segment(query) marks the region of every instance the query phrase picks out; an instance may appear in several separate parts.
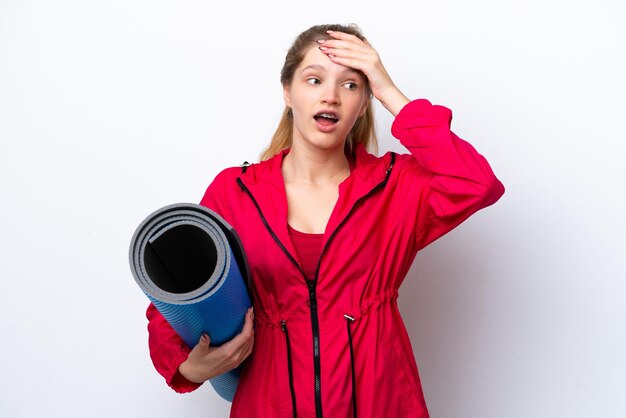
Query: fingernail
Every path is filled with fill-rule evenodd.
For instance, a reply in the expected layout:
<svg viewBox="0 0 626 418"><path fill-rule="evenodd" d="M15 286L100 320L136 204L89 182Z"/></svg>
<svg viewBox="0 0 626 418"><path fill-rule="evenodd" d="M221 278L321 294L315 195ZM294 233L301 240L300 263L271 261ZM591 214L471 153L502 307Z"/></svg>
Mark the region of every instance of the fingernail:
<svg viewBox="0 0 626 418"><path fill-rule="evenodd" d="M331 54L326 55L331 58L335 58L335 56Z"/></svg>
<svg viewBox="0 0 626 418"><path fill-rule="evenodd" d="M321 46L319 47L318 48L322 51L324 51L328 49L329 48Z"/></svg>
<svg viewBox="0 0 626 418"><path fill-rule="evenodd" d="M320 39L316 41L319 43L320 43L320 44L325 42L325 40L324 39Z"/></svg>
<svg viewBox="0 0 626 418"><path fill-rule="evenodd" d="M326 33L331 33L334 31L330 30L327 30Z"/></svg>

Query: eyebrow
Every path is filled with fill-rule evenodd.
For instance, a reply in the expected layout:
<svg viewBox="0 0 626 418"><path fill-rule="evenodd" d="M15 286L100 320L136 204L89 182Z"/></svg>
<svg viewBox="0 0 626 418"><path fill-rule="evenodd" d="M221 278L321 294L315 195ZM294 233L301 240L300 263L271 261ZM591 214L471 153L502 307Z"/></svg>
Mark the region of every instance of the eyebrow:
<svg viewBox="0 0 626 418"><path fill-rule="evenodd" d="M313 69L325 71L327 69L323 66L318 64L312 64L302 69L301 73L304 73L306 70ZM358 71L354 69L349 67L346 67L340 71L343 73L349 73L347 72L359 74L357 73L360 73Z"/></svg>

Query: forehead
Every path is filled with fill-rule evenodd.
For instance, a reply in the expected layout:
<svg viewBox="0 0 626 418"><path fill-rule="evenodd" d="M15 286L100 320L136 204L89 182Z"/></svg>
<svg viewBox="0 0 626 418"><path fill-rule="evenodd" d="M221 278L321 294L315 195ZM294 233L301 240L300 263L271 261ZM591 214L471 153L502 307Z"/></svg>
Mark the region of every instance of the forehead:
<svg viewBox="0 0 626 418"><path fill-rule="evenodd" d="M296 75L308 70L339 74L355 75L360 77L364 77L361 72L353 68L334 63L322 52L315 46L309 48L297 69Z"/></svg>

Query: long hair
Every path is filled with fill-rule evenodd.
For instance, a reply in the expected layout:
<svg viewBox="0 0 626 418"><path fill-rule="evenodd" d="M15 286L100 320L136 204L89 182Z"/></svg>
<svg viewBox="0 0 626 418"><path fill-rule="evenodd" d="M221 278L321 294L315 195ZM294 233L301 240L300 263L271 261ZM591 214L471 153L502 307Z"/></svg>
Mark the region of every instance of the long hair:
<svg viewBox="0 0 626 418"><path fill-rule="evenodd" d="M297 36L287 53L281 73L280 81L283 86L288 86L292 81L296 69L302 62L306 53L312 46L317 45L317 39L332 39L325 31L340 31L354 35L362 40L366 40L357 25L326 24L313 26ZM377 152L377 139L375 129L375 124L372 107L372 95L368 84L366 90L369 102L364 115L358 117L347 138L345 146L347 154L352 154L354 143L361 143L370 151ZM260 155L260 160L266 160L292 145L293 127L293 115L291 109L286 105L276 130L269 145Z"/></svg>

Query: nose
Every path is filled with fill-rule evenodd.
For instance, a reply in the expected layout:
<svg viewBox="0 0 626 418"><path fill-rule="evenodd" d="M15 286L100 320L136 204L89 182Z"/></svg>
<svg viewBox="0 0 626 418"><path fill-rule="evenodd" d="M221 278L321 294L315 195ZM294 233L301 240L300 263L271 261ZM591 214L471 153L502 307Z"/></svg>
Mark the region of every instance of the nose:
<svg viewBox="0 0 626 418"><path fill-rule="evenodd" d="M323 88L321 99L322 103L331 104L336 105L340 103L340 99L338 89L339 87L334 83L326 82Z"/></svg>

